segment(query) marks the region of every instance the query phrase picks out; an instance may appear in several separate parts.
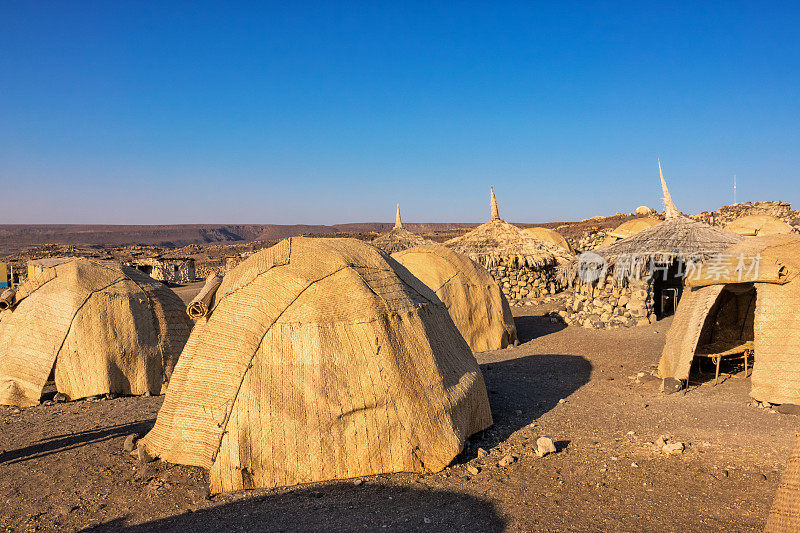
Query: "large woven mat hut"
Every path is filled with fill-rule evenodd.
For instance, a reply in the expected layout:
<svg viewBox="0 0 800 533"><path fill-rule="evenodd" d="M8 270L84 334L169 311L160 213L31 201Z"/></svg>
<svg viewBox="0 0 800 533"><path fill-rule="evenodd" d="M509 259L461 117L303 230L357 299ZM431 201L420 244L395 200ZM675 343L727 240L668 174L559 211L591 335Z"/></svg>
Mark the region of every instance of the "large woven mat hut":
<svg viewBox="0 0 800 533"><path fill-rule="evenodd" d="M800 529L800 433L797 433L794 445L790 454L766 522L764 533L797 533Z"/></svg>
<svg viewBox="0 0 800 533"><path fill-rule="evenodd" d="M575 285L575 298L564 315L567 322L593 328L631 326L650 323L673 313L683 291L683 275L687 262L701 262L742 240L741 236L692 220L681 213L672 200L659 163L659 172L665 208L665 220L626 238L584 254L561 270L563 282Z"/></svg>
<svg viewBox="0 0 800 533"><path fill-rule="evenodd" d="M744 236L766 236L778 234L788 234L794 231L793 227L784 221L776 217L768 215L748 215L734 220L725 226L725 230L734 233Z"/></svg>
<svg viewBox="0 0 800 533"><path fill-rule="evenodd" d="M388 232L375 238L372 242L372 244L390 254L396 252L404 250L412 247L431 243L432 242L407 230L403 226L401 218L400 209L398 203L396 214L396 222L394 228Z"/></svg>
<svg viewBox="0 0 800 533"><path fill-rule="evenodd" d="M252 255L226 275L214 296L208 314L197 321L181 357L154 427L140 442L146 451L167 461L209 468L212 493L256 487L273 487L399 471L432 472L444 468L462 450L466 437L493 424L486 389L477 362L438 297L397 262L370 245L354 239L291 238Z"/></svg>
<svg viewBox="0 0 800 533"><path fill-rule="evenodd" d="M554 293L560 289L555 268L560 258L572 258L569 252L527 234L521 229L501 219L494 191L490 187L490 203L491 217L490 221L475 228L469 232L445 242L444 245L484 266L498 283L510 302L515 304L526 299Z"/></svg>
<svg viewBox="0 0 800 533"><path fill-rule="evenodd" d="M659 366L660 377L688 380L692 363L698 353L725 353L738 354L749 348L754 356L750 396L762 402L800 404L800 237L793 235L776 235L749 239L726 250L719 260L706 265L687 279L687 287L669 331Z"/></svg>
<svg viewBox="0 0 800 533"><path fill-rule="evenodd" d="M496 282L484 268L465 256L457 253L441 245L425 245L395 253L391 256L404 266L417 278L437 294L447 308L452 319L473 352L502 349L516 342L517 336L515 324L508 302Z"/></svg>
<svg viewBox="0 0 800 533"><path fill-rule="evenodd" d="M44 387L52 372L57 390L72 400L105 393L129 394L160 393L188 337L191 326L180 298L165 286L133 268L76 258L62 260L41 268L15 291L5 291L0 300L0 344L0 404L27 406L38 404Z"/></svg>

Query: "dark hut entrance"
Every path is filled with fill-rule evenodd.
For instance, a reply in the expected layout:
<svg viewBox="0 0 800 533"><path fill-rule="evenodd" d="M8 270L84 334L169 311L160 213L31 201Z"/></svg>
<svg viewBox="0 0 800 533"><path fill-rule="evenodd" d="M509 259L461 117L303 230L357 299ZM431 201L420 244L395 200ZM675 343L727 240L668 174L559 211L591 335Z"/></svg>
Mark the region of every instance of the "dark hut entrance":
<svg viewBox="0 0 800 533"><path fill-rule="evenodd" d="M654 305L656 315L658 320L673 315L675 312L683 290L683 268L679 261L674 261L667 266L655 270L653 283Z"/></svg>
<svg viewBox="0 0 800 533"><path fill-rule="evenodd" d="M152 277L153 272L154 268L152 265L136 265L137 269Z"/></svg>
<svg viewBox="0 0 800 533"><path fill-rule="evenodd" d="M741 369L748 370L748 358L753 352L755 307L756 303L756 289L752 283L727 284L706 317L698 342L695 358L698 362L697 368L702 370L703 360L710 360L715 368L705 367L715 372L715 382L717 373L731 372Z"/></svg>

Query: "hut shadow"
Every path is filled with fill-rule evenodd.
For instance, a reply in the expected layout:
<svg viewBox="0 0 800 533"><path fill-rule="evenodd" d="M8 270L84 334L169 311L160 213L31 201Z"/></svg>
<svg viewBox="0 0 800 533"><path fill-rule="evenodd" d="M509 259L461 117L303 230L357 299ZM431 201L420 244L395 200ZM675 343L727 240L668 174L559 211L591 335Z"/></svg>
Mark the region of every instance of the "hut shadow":
<svg viewBox="0 0 800 533"><path fill-rule="evenodd" d="M539 315L535 316L527 315L529 316L521 316L513 317L517 331L517 336L520 343L525 343L535 339L541 337L563 330L567 327L565 323L559 319L552 320L550 316Z"/></svg>
<svg viewBox="0 0 800 533"><path fill-rule="evenodd" d="M306 486L278 494L253 495L237 501L136 525L126 525L126 518L120 518L83 530L92 533L116 531L135 533L174 531L329 531L377 530L438 532L436 531L503 531L505 522L490 502L468 495L455 492L369 482L357 486L350 482L337 482L327 485Z"/></svg>
<svg viewBox="0 0 800 533"><path fill-rule="evenodd" d="M39 440L32 444L19 449L6 451L0 454L0 464L12 464L43 457L53 454L108 440L124 435L135 433L143 434L153 426L155 419L150 419L127 424L122 424L109 427L84 431L71 434L58 435Z"/></svg>
<svg viewBox="0 0 800 533"><path fill-rule="evenodd" d="M590 381L593 366L584 356L548 354L545 355L532 355L509 360L482 364L481 367L489 395L494 423L492 427L472 437L469 445L459 457L456 462L468 461L476 456L478 447L489 449L509 438L512 434L528 425L558 405L560 400L568 398L575 391ZM560 443L566 448L568 442Z"/></svg>

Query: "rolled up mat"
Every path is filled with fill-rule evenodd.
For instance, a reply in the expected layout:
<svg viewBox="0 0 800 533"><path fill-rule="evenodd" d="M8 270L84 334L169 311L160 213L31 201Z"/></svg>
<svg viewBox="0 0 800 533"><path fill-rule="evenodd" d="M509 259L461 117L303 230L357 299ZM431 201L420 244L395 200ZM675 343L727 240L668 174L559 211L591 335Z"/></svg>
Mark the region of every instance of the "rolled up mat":
<svg viewBox="0 0 800 533"><path fill-rule="evenodd" d="M16 289L5 289L0 296L0 310L5 310L10 308L15 304Z"/></svg>
<svg viewBox="0 0 800 533"><path fill-rule="evenodd" d="M198 320L208 313L216 291L222 283L223 277L216 274L208 278L204 286L198 295L191 301L187 307L187 314L194 320Z"/></svg>

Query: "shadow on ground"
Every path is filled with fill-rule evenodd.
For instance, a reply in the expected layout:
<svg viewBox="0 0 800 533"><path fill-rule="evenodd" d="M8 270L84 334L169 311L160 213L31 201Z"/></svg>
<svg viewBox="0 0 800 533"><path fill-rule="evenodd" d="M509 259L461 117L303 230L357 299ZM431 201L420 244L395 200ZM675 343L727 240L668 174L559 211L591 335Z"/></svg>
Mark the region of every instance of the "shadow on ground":
<svg viewBox="0 0 800 533"><path fill-rule="evenodd" d="M535 339L541 337L563 330L567 327L562 321L557 318L555 322L548 316L516 316L514 320L517 331L517 336L520 343L525 343Z"/></svg>
<svg viewBox="0 0 800 533"><path fill-rule="evenodd" d="M552 355L532 355L481 365L489 396L494 422L494 426L470 439L473 446L468 447L457 462L469 461L477 452L477 447L490 448L505 440L513 433L529 424L559 404L559 400L565 399L590 380L592 369L591 363L583 357L571 355Z"/></svg>
<svg viewBox="0 0 800 533"><path fill-rule="evenodd" d="M445 531L478 531L491 532L503 530L505 523L491 503L474 497L449 491L432 490L423 485L418 488L368 482L358 486L348 481L325 486L300 488L279 494L259 496L137 525L126 525L128 520L121 518L84 530L93 533L116 531L138 533L171 531L192 532L233 531L332 531L375 530L440 532Z"/></svg>
<svg viewBox="0 0 800 533"><path fill-rule="evenodd" d="M124 435L135 433L143 434L153 426L155 419L150 419L127 424L123 424L69 434L59 435L40 440L28 446L14 450L10 450L0 454L0 464L12 464L29 460L107 440Z"/></svg>

